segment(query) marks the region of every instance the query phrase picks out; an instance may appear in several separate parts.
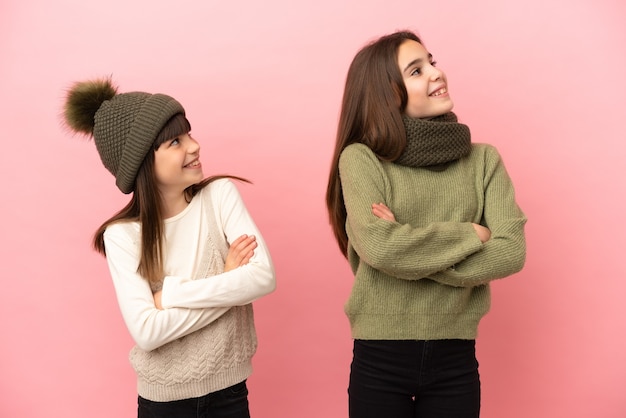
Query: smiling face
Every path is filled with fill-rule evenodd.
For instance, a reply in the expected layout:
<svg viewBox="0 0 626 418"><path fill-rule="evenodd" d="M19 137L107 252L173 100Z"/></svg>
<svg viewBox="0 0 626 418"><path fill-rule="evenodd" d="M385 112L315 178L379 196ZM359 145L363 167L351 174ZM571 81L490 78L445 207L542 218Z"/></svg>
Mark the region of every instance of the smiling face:
<svg viewBox="0 0 626 418"><path fill-rule="evenodd" d="M409 39L399 46L397 56L397 62L405 84L408 96L408 103L404 111L409 117L427 119L450 112L454 106L449 94L446 75L436 67L431 54L418 42Z"/></svg>
<svg viewBox="0 0 626 418"><path fill-rule="evenodd" d="M191 137L188 132L173 139L163 142L154 153L154 169L157 186L163 195L175 195L184 191L187 187L200 182L203 178L202 166L199 160L199 155L200 145Z"/></svg>

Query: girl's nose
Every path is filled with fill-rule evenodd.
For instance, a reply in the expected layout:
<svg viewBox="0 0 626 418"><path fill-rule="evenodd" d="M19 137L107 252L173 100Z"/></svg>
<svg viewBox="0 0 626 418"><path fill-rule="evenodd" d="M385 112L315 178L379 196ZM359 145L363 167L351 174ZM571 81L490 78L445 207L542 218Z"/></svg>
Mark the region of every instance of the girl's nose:
<svg viewBox="0 0 626 418"><path fill-rule="evenodd" d="M198 142L190 136L188 136L189 141L187 150L190 154L194 154L200 151L200 146Z"/></svg>
<svg viewBox="0 0 626 418"><path fill-rule="evenodd" d="M435 81L440 79L443 75L443 72L439 69L438 68L431 65L431 71L430 76L431 80Z"/></svg>

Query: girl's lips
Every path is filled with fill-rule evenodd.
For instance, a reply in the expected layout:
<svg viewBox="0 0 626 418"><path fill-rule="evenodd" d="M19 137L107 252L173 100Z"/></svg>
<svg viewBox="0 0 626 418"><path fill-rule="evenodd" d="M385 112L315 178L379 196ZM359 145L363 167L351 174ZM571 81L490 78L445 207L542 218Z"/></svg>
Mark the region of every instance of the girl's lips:
<svg viewBox="0 0 626 418"><path fill-rule="evenodd" d="M447 87L442 87L437 89L432 93L428 96L434 97L438 97L447 94Z"/></svg>
<svg viewBox="0 0 626 418"><path fill-rule="evenodd" d="M196 159L196 160L193 161L185 165L184 164L184 168L197 168L201 167L201 165L200 161Z"/></svg>

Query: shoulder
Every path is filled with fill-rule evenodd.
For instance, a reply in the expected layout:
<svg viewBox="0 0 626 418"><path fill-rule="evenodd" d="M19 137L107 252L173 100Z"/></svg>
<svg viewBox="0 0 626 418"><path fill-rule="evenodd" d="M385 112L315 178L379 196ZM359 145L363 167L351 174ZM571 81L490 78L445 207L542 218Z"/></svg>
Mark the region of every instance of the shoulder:
<svg viewBox="0 0 626 418"><path fill-rule="evenodd" d="M238 191L234 183L231 179L227 178L221 178L211 182L201 189L195 197L204 198L216 198L224 194L232 193L234 191Z"/></svg>
<svg viewBox="0 0 626 418"><path fill-rule="evenodd" d="M361 143L355 143L349 145L341 152L339 160L340 168L356 167L363 165L371 166L372 164L381 165L380 161L373 151L366 145Z"/></svg>
<svg viewBox="0 0 626 418"><path fill-rule="evenodd" d="M483 154L488 153L498 153L496 147L490 144L484 143L473 143L472 146L472 152L479 152Z"/></svg>
<svg viewBox="0 0 626 418"><path fill-rule="evenodd" d="M103 236L105 243L108 242L114 241L121 244L134 245L139 245L141 237L141 229L139 223L135 221L120 221L109 225L105 230Z"/></svg>
<svg viewBox="0 0 626 418"><path fill-rule="evenodd" d="M471 158L478 158L487 162L498 162L501 158L499 152L496 147L490 144L482 143L476 143L472 145L472 149L470 155Z"/></svg>
<svg viewBox="0 0 626 418"><path fill-rule="evenodd" d="M340 158L349 158L355 156L370 156L375 157L375 155L371 149L366 145L362 143L354 143L345 147L341 153Z"/></svg>
<svg viewBox="0 0 626 418"><path fill-rule="evenodd" d="M106 228L104 233L105 235L114 236L135 235L140 233L140 227L139 222L133 221L119 221L111 224Z"/></svg>
<svg viewBox="0 0 626 418"><path fill-rule="evenodd" d="M229 178L221 178L211 182L202 189L199 192L194 198L198 198L204 201L210 201L214 207L228 205L236 204L242 200L241 195L233 180Z"/></svg>

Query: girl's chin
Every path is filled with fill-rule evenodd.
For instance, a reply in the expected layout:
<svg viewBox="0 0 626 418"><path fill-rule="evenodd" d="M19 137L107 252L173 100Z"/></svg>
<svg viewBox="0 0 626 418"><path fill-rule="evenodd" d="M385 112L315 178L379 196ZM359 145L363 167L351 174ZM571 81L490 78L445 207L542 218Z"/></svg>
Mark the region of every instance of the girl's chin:
<svg viewBox="0 0 626 418"><path fill-rule="evenodd" d="M428 120L445 114L451 112L453 108L453 104L450 99L449 103L444 106L439 106L435 109L429 109L422 112L416 112L412 114L409 111L405 110L405 114L410 117L417 119L423 119Z"/></svg>

